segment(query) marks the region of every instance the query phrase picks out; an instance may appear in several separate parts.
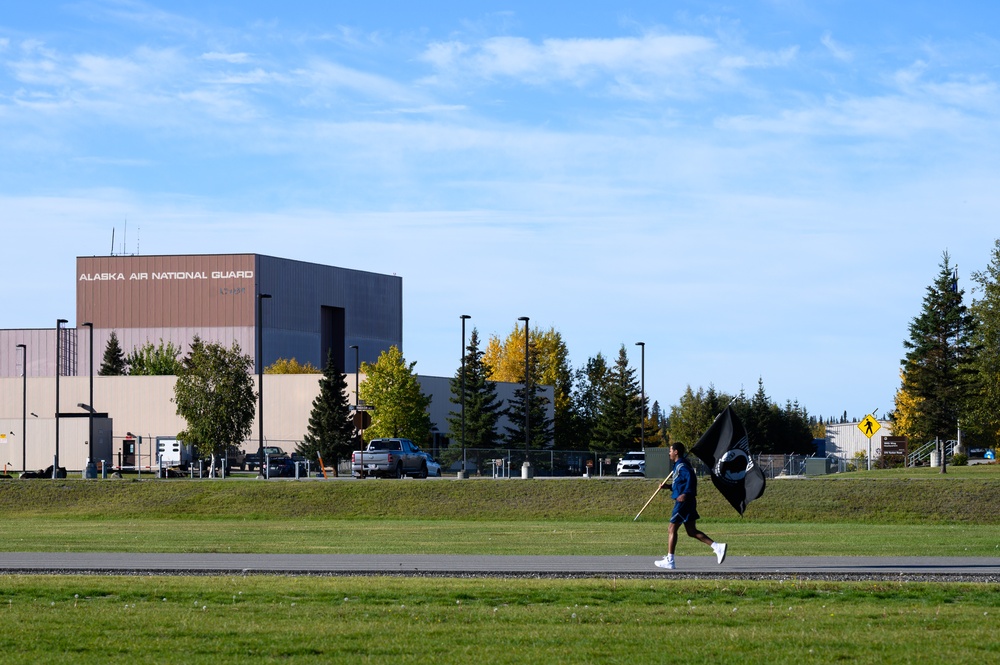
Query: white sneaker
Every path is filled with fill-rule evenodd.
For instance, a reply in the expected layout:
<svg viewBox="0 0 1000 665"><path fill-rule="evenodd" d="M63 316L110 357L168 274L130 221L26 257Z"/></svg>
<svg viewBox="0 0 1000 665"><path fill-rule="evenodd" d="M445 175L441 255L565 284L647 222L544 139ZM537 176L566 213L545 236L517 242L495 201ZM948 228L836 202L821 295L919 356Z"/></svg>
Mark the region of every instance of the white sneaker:
<svg viewBox="0 0 1000 665"><path fill-rule="evenodd" d="M654 564L658 567L671 570L676 568L674 560L670 559L666 556L659 560L655 561Z"/></svg>
<svg viewBox="0 0 1000 665"><path fill-rule="evenodd" d="M718 564L722 564L726 557L727 545L724 543L720 543L716 542L711 546L717 557Z"/></svg>

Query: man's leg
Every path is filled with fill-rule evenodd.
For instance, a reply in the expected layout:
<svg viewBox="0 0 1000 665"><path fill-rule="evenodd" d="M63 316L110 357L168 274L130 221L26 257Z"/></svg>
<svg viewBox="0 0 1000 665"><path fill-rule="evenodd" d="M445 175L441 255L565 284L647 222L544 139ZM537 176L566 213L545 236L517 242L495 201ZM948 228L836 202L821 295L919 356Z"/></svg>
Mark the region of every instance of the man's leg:
<svg viewBox="0 0 1000 665"><path fill-rule="evenodd" d="M674 522L670 522L668 526L668 553L671 557L674 556L677 539L678 524Z"/></svg>
<svg viewBox="0 0 1000 665"><path fill-rule="evenodd" d="M705 534L696 528L696 523L693 519L685 523L687 535L700 541L710 546L717 557L718 564L721 564L725 560L727 547L725 543L717 543Z"/></svg>
<svg viewBox="0 0 1000 665"><path fill-rule="evenodd" d="M695 520L688 520L685 525L687 535L700 541L710 546L713 545L714 541L704 533L697 529Z"/></svg>

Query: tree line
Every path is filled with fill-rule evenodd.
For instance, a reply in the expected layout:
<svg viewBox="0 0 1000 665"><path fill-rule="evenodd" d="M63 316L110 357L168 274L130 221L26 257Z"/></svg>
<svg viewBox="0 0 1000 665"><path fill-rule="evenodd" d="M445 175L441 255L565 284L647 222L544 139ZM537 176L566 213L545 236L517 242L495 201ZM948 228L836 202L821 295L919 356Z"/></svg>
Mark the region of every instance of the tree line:
<svg viewBox="0 0 1000 665"><path fill-rule="evenodd" d="M913 442L925 443L936 439L947 440L956 439L961 428L963 443L992 448L1000 444L1000 240L995 240L986 268L971 273L973 286L971 302L967 304L964 289L960 288L958 271L947 251L943 252L936 277L926 289L920 313L909 323L909 336L903 343L905 354L900 363L900 385L895 395L893 411L890 415L895 435L908 437Z"/></svg>

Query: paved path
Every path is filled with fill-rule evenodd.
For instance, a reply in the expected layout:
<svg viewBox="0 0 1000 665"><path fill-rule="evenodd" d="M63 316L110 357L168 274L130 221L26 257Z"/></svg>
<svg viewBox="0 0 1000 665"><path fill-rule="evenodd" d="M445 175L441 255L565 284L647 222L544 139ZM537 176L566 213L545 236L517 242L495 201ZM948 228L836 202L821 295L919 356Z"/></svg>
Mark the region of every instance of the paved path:
<svg viewBox="0 0 1000 665"><path fill-rule="evenodd" d="M736 577L740 578L799 577L837 579L968 579L972 581L1000 582L1000 558L928 557L767 557L731 556L721 565L716 564L714 556L677 557L678 570L661 570L653 565L653 557L619 556L368 555L111 553L32 553L0 553L0 573L93 574L266 574L365 575L371 574L477 576L544 576L561 577L619 576Z"/></svg>

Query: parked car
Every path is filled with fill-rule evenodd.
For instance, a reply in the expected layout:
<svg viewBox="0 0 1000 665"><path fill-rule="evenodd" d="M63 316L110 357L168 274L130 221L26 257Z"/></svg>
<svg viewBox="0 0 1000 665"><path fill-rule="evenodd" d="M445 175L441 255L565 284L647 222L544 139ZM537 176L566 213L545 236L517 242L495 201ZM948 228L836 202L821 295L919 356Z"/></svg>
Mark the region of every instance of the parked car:
<svg viewBox="0 0 1000 665"><path fill-rule="evenodd" d="M626 453L617 465L617 475L620 476L632 475L645 476L645 451L632 451Z"/></svg>
<svg viewBox="0 0 1000 665"><path fill-rule="evenodd" d="M254 450L244 456L244 462L247 469L251 471L261 468L262 463L258 454L258 450ZM280 447L266 446L263 449L263 453L266 458L279 458L283 457L287 458L289 456Z"/></svg>
<svg viewBox="0 0 1000 665"><path fill-rule="evenodd" d="M383 439L373 439L363 451L353 451L352 456L352 475L360 477L362 473L366 476L376 476L401 478L405 475L411 475L420 478L426 478L428 474L428 465L422 451L410 439L400 438L387 438Z"/></svg>
<svg viewBox="0 0 1000 665"><path fill-rule="evenodd" d="M431 477L440 477L442 474L442 468L439 462L437 462L428 452L421 451L419 454L425 458L427 467L427 475Z"/></svg>
<svg viewBox="0 0 1000 665"><path fill-rule="evenodd" d="M290 477L294 478L296 474L296 463L298 466L299 478L308 478L307 465L303 458L295 459L288 457L277 457L269 459L267 470L267 478L284 477Z"/></svg>

